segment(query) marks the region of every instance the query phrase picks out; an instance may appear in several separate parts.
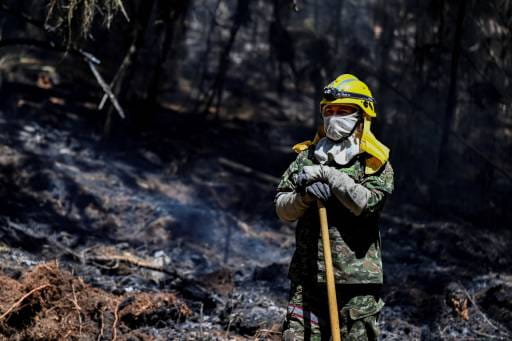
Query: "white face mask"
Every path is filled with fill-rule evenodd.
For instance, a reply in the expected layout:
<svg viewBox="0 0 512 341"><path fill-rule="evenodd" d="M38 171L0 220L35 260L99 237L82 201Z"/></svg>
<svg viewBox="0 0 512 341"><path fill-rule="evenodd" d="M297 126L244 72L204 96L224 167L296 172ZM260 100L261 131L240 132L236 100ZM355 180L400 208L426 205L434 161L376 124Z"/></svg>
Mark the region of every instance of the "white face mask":
<svg viewBox="0 0 512 341"><path fill-rule="evenodd" d="M324 117L324 127L326 135L328 138L334 141L337 141L341 139L350 135L353 130L359 119L359 114L357 111L353 113L345 116L339 116L335 115Z"/></svg>

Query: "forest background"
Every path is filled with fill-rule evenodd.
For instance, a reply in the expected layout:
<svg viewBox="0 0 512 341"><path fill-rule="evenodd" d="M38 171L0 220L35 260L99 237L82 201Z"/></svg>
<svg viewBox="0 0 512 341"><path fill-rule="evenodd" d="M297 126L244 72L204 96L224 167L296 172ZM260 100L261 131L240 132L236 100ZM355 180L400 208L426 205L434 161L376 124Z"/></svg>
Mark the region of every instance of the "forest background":
<svg viewBox="0 0 512 341"><path fill-rule="evenodd" d="M445 1L370 1L360 4L349 1L240 1L150 2L105 0L101 1L52 1L46 2L2 1L2 71L6 79L13 68L36 62L32 57L44 54L50 64L48 77L61 83L85 87L71 94L84 101L100 96L101 90L79 51L90 53L102 63L97 66L104 80L113 81L113 90L128 119L120 121L107 104L102 106L106 116L105 132L144 129L160 126L159 117L165 115L167 119L189 113L216 120L243 120L270 126L287 121L311 129L303 138L309 139L319 122L318 105L321 89L340 73L353 73L368 83L378 101L378 117L374 125L375 133L392 149L392 160L397 170L397 195L407 195L407 199L473 219L485 218L498 222L510 212L503 204L511 187L511 167L508 156L511 152L510 111L510 5L507 0L488 3ZM278 175L283 169L281 164L274 168L262 165L271 174ZM285 146L282 140L268 142ZM154 108L168 109L162 113ZM456 200L462 194L466 200Z"/></svg>
<svg viewBox="0 0 512 341"><path fill-rule="evenodd" d="M272 209L274 183L294 157L291 145L312 138L320 120L318 105L322 88L341 73L353 73L369 85L377 101L377 116L372 126L375 135L391 149L391 161L395 170L396 190L388 204L389 211L415 222L413 211L420 208L431 221L454 221L466 227L460 235L480 229L498 237L508 229L512 214L508 201L512 192L512 113L511 109L512 41L512 2L504 0L487 2L440 0L419 1L285 0L196 0L190 1L140 0L0 0L0 91L5 128L16 122L50 122L55 129L78 129L81 134L93 136L90 148L98 151L118 148L135 157L141 145L158 155L160 170L171 176L187 176L201 169L205 175L219 171L218 163L239 174L225 181L249 181L252 176L265 183L246 199L246 192L226 190L216 193L216 209L241 213L246 221L265 221L276 229L281 228ZM10 204L3 208L4 216L21 222L25 214L12 212L21 207L37 215L37 211L27 197L9 197L8 176L19 176L20 168L4 178L3 196ZM135 173L153 166L143 165Z"/></svg>

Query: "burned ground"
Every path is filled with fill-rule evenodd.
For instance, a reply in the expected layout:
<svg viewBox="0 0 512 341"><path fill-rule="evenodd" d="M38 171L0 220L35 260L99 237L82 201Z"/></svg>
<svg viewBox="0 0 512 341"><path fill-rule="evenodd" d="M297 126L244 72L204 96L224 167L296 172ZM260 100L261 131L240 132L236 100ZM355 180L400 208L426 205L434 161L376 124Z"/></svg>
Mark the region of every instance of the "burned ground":
<svg viewBox="0 0 512 341"><path fill-rule="evenodd" d="M162 112L169 122L154 134L132 133L103 140L87 110L78 114L54 104L29 101L7 97L0 114L0 220L2 273L0 277L0 334L7 339L81 339L170 340L279 339L289 284L286 278L287 266L294 246L293 226L279 222L273 212L274 181L294 156L289 147L307 134L305 130L284 122L276 127L265 123L213 120L176 113ZM383 294L387 304L381 315L382 340L457 340L510 339L512 309L510 292L512 256L509 251L510 231L498 226L474 225L458 216L440 216L427 208L405 203L397 184L397 193L388 204L381 220L386 282Z"/></svg>

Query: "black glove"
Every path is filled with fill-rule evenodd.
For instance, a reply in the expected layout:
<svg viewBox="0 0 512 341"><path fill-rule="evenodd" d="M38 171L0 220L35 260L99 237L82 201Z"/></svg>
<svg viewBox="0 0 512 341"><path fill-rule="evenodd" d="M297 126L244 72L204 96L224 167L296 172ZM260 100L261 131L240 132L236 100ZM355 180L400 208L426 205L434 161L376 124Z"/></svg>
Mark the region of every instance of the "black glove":
<svg viewBox="0 0 512 341"><path fill-rule="evenodd" d="M306 194L305 193L305 190L308 184L307 181L307 176L305 172L303 171L302 171L295 175L295 177L296 191L302 195Z"/></svg>
<svg viewBox="0 0 512 341"><path fill-rule="evenodd" d="M314 183L305 187L305 193L310 195L317 199L319 199L325 202L331 197L331 190L329 185L325 183L321 182L314 182Z"/></svg>

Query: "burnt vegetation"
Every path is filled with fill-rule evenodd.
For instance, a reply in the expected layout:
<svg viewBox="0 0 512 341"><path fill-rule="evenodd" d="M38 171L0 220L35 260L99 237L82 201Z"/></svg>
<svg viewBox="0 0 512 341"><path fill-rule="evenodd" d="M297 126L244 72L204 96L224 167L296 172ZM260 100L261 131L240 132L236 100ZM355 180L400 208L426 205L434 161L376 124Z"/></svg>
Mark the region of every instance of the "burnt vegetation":
<svg viewBox="0 0 512 341"><path fill-rule="evenodd" d="M369 84L377 100L377 118L371 128L390 149L397 187L381 218L385 274L384 299L386 303L381 318L382 340L508 340L512 338L512 275L510 194L512 190L512 87L512 1L386 1L196 0L192 1L140 0L1 0L0 9L0 336L9 339L210 340L279 339L289 284L285 276L294 244L294 226L277 221L272 204L276 182L293 157L292 144L311 138L319 121L318 104L322 87L340 73L353 73Z"/></svg>

